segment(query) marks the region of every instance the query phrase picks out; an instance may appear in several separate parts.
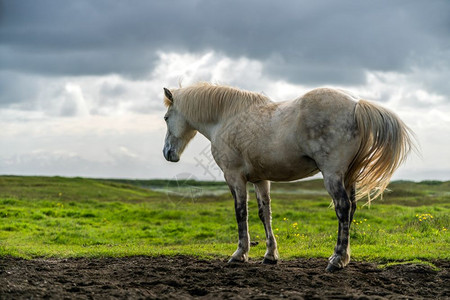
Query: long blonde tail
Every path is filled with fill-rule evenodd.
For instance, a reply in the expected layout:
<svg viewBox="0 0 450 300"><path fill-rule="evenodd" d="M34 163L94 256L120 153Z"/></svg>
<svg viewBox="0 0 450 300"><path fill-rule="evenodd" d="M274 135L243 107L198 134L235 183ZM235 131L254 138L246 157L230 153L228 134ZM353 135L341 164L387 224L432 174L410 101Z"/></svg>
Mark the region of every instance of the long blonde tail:
<svg viewBox="0 0 450 300"><path fill-rule="evenodd" d="M355 119L361 140L360 147L349 168L346 174L345 179L346 187L356 183L356 199L360 199L367 196L369 201L381 195L386 188L394 172L405 160L411 149L415 147L413 140L413 133L402 121L396 114L380 106L365 100L360 100L357 104L355 111Z"/></svg>

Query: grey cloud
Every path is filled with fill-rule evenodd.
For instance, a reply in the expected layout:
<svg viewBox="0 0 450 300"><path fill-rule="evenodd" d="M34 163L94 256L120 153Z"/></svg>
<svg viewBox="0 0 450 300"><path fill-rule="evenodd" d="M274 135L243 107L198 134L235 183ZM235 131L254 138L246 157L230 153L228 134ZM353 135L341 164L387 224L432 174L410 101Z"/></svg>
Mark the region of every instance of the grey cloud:
<svg viewBox="0 0 450 300"><path fill-rule="evenodd" d="M61 108L59 112L58 113L59 115L69 117L73 117L78 115L78 111L79 109L77 103L72 99L64 99L63 103L61 104Z"/></svg>
<svg viewBox="0 0 450 300"><path fill-rule="evenodd" d="M13 72L0 72L0 108L9 106L12 104L20 105L29 101L36 96L36 91L38 87L38 83L33 81L27 76ZM28 103L29 107L30 103Z"/></svg>
<svg viewBox="0 0 450 300"><path fill-rule="evenodd" d="M420 64L419 58L434 56L438 52L449 47L450 23L450 1L383 1L369 2L347 1L216 1L129 1L125 2L97 1L7 1L3 2L3 12L0 30L0 55L2 59L2 68L47 74L82 75L116 73L127 76L142 77L149 73L156 59L155 51L203 51L211 49L232 57L244 56L264 61L268 74L297 83L363 83L365 70L374 70L408 72L411 63ZM450 59L448 52L444 57Z"/></svg>
<svg viewBox="0 0 450 300"><path fill-rule="evenodd" d="M122 84L119 83L115 84L110 83L106 82L107 83L103 83L100 88L100 94L105 97L112 98L110 97L114 98L119 97L125 93L126 93L127 88Z"/></svg>

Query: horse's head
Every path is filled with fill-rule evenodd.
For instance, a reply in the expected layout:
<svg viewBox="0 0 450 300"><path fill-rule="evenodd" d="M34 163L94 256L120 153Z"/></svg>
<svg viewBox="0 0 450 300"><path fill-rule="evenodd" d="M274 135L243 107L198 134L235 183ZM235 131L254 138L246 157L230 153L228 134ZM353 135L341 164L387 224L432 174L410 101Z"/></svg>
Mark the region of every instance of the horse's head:
<svg viewBox="0 0 450 300"><path fill-rule="evenodd" d="M181 155L186 146L195 135L197 131L191 127L183 115L177 110L172 93L168 89L164 88L165 96L164 102L168 108L167 112L164 117L167 125L167 130L163 152L165 159L172 162L176 162L179 161Z"/></svg>

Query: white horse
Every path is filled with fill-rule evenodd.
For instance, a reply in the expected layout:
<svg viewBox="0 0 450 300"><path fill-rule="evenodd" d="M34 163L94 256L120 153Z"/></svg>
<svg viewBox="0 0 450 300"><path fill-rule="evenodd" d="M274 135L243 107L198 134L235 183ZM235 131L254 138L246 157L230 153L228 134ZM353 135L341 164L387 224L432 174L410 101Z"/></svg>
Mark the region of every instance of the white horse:
<svg viewBox="0 0 450 300"><path fill-rule="evenodd" d="M384 191L393 173L404 160L413 145L410 130L394 113L373 103L357 99L343 91L329 88L315 89L292 101L274 102L263 95L225 86L214 85L207 83L199 83L189 87L169 90L164 88L165 96L164 101L168 110L164 117L167 124L167 131L163 153L167 161L177 162L186 146L198 131L211 141L211 152L221 170L234 198L239 240L237 248L229 262L247 262L250 243L248 228L246 182L254 183L259 209L259 216L265 227L267 250L262 263L275 264L279 258L276 241L271 227L270 181L292 181L314 175L320 171L323 175L325 187L332 198L339 223L337 243L326 270L333 271L344 268L350 262L349 230L356 207L356 201L364 196L376 197Z"/></svg>

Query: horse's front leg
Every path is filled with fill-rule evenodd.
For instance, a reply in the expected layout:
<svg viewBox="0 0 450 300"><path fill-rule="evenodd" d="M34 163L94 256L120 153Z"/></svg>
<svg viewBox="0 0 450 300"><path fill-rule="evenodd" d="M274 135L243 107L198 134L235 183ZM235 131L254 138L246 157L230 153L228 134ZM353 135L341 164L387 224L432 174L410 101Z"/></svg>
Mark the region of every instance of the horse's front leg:
<svg viewBox="0 0 450 300"><path fill-rule="evenodd" d="M276 264L279 257L277 247L277 243L272 230L271 202L270 195L270 181L261 181L254 184L255 190L258 203L259 212L259 216L264 225L265 232L266 236L266 245L267 249L264 257L263 264Z"/></svg>
<svg viewBox="0 0 450 300"><path fill-rule="evenodd" d="M235 262L244 262L248 261L248 255L250 244L250 240L248 226L248 214L247 205L248 197L246 187L246 180L239 176L230 177L226 175L226 180L229 186L231 192L233 196L235 205L235 210L236 218L238 226L238 234L239 236L238 247L230 259L228 263Z"/></svg>
<svg viewBox="0 0 450 300"><path fill-rule="evenodd" d="M328 176L324 174L324 178L325 186L332 198L335 206L335 211L339 222L337 243L333 255L329 258L329 262L326 271L332 272L343 268L350 262L350 239L349 232L351 219L356 207L356 202L350 200L343 184L342 179L338 176ZM353 192L352 197L353 199Z"/></svg>

